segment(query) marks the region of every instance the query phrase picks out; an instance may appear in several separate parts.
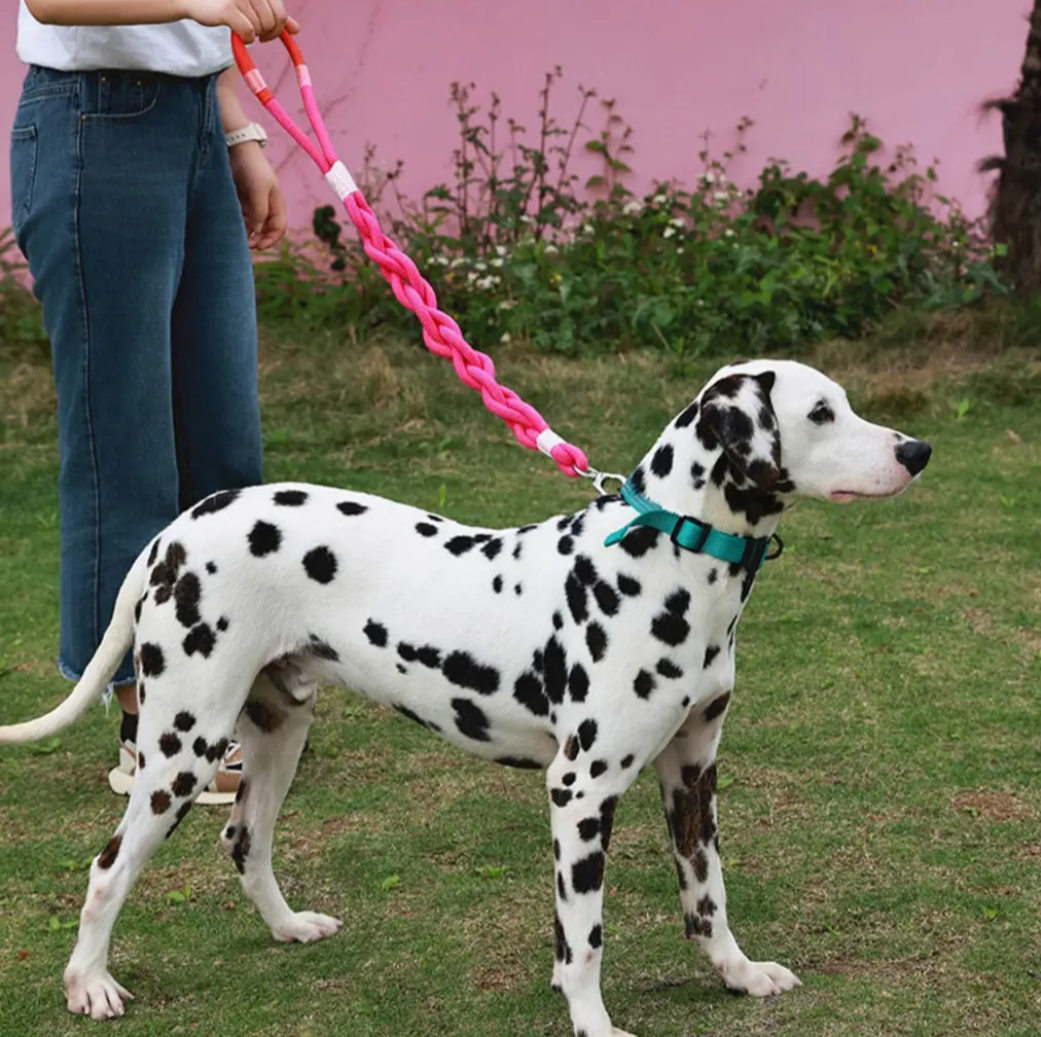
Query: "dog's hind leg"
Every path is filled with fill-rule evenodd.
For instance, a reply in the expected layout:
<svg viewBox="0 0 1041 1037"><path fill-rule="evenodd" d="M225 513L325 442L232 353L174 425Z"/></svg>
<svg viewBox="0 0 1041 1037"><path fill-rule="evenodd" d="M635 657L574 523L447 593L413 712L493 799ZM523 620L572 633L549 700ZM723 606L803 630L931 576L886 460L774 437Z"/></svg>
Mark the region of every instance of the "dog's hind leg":
<svg viewBox="0 0 1041 1037"><path fill-rule="evenodd" d="M279 942L312 942L335 934L343 923L329 916L309 911L294 912L286 902L272 870L272 851L274 824L297 767L313 715L316 687L289 664L275 664L258 675L239 721L238 732L243 748L243 777L236 803L221 838L241 876L243 889Z"/></svg>
<svg viewBox="0 0 1041 1037"><path fill-rule="evenodd" d="M776 995L801 983L789 969L774 962L752 962L741 950L728 926L725 892L718 849L716 791L716 755L723 721L729 701L729 692L691 713L684 724L655 761L679 879L687 938L697 938L730 989L756 996Z"/></svg>
<svg viewBox="0 0 1041 1037"><path fill-rule="evenodd" d="M164 685L161 694L153 691L140 715L138 736L139 756L135 781L124 817L111 840L92 863L87 895L81 914L76 945L64 974L64 985L69 1011L101 1020L123 1015L128 994L108 973L108 949L113 926L135 880L150 858L184 818L198 794L212 780L234 727L234 714L208 718L206 735L219 737L213 744L203 737L194 715L186 709L164 712L166 702L189 703L193 697L187 688L181 693Z"/></svg>

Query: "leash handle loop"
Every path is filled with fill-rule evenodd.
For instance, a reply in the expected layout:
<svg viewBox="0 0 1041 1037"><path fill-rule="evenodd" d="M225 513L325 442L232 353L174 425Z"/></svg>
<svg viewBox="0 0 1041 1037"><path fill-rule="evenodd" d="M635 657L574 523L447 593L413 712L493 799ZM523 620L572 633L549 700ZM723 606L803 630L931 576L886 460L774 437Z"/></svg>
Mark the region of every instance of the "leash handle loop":
<svg viewBox="0 0 1041 1037"><path fill-rule="evenodd" d="M498 383L492 358L470 347L456 322L437 308L436 294L409 257L387 237L345 165L339 160L321 115L306 60L294 36L284 31L280 37L294 66L305 112L317 140L317 144L295 123L276 98L239 36L232 34L233 53L237 67L256 98L299 146L310 156L345 207L362 240L364 251L374 261L400 304L414 314L422 326L423 342L432 353L451 360L461 381L481 394L485 406L507 424L520 444L531 450L541 450L553 459L563 473L572 478L591 472L585 452L554 434L541 414L509 388Z"/></svg>

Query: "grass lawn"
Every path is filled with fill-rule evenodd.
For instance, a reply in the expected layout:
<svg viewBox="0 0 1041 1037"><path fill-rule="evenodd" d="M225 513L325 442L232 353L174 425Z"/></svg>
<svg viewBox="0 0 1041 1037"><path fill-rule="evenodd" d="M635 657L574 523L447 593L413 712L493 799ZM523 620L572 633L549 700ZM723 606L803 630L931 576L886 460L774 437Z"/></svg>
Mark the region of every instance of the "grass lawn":
<svg viewBox="0 0 1041 1037"><path fill-rule="evenodd" d="M862 412L932 441L935 457L920 483L902 499L872 506L801 505L781 524L788 551L764 570L739 631L738 681L720 755L722 848L733 931L751 957L779 960L799 972L805 987L768 1002L730 996L695 946L686 942L656 781L646 772L620 805L606 881L604 996L616 1024L644 1037L1036 1036L1041 1025L1041 527L1041 416L1038 365L1010 353L990 364L934 346L928 365L891 353L881 362L822 349L817 361L846 383ZM138 997L116 1028L125 1037L185 1034L270 1037L505 1037L570 1033L564 1000L548 988L553 956L553 869L542 775L479 764L398 716L342 692L327 692L276 837L276 868L292 905L342 916L346 928L336 939L310 946L279 947L240 893L236 872L216 842L225 812L198 807L143 874L113 935L112 973ZM374 491L478 524L519 524L583 504L589 491L519 447L445 365L414 345L319 343L268 345L262 371L268 478L306 479ZM97 1024L66 1014L59 979L73 941L90 858L105 845L123 810L104 778L116 755L116 718L97 708L55 742L0 752L0 1037L91 1033ZM0 720L7 723L48 709L69 690L54 670L57 606L57 456L49 373L41 360L0 345ZM514 352L500 360L501 375L606 470L629 470L714 366L640 357L566 363Z"/></svg>

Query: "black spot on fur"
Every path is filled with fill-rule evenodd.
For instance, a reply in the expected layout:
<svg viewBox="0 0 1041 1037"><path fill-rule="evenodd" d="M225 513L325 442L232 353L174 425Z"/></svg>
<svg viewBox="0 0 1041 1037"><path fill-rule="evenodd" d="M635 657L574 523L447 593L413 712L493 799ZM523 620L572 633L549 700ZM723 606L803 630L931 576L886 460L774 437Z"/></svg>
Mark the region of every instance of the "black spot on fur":
<svg viewBox="0 0 1041 1037"><path fill-rule="evenodd" d="M711 937L713 930L712 923L692 914L685 914L685 933L687 940L697 936L701 936L707 938Z"/></svg>
<svg viewBox="0 0 1041 1037"><path fill-rule="evenodd" d="M558 631L563 628L564 622L563 617L559 611L554 611L552 618L553 628Z"/></svg>
<svg viewBox="0 0 1041 1037"><path fill-rule="evenodd" d="M436 535L438 531L437 526L431 523L423 522L418 522L415 527L416 532L425 537L432 537Z"/></svg>
<svg viewBox="0 0 1041 1037"><path fill-rule="evenodd" d="M696 399L675 419L674 426L678 429L682 429L691 425L698 415L699 403Z"/></svg>
<svg viewBox="0 0 1041 1037"><path fill-rule="evenodd" d="M616 796L609 796L602 802L600 810L600 817L602 836L602 844L605 854L609 849L618 799Z"/></svg>
<svg viewBox="0 0 1041 1037"><path fill-rule="evenodd" d="M701 490L706 484L706 470L702 464L696 462L692 463L690 472L692 485L695 490Z"/></svg>
<svg viewBox="0 0 1041 1037"><path fill-rule="evenodd" d="M634 763L634 757L631 753L622 759L620 764L623 769L627 769Z"/></svg>
<svg viewBox="0 0 1041 1037"><path fill-rule="evenodd" d="M556 915L554 924L555 944L555 956L557 961L561 961L569 965L573 959L573 952L567 942L563 926L558 915Z"/></svg>
<svg viewBox="0 0 1041 1037"><path fill-rule="evenodd" d="M201 600L201 583L194 572L186 572L176 583L173 594L177 619L184 627L189 628L200 622L199 604Z"/></svg>
<svg viewBox="0 0 1041 1037"><path fill-rule="evenodd" d="M218 620L216 624L217 630L223 632L228 629L229 625L229 620L225 617L221 616Z"/></svg>
<svg viewBox="0 0 1041 1037"><path fill-rule="evenodd" d="M656 685L656 681L653 675L645 670L641 669L635 678L633 684L633 688L635 692L640 698L645 699L649 698Z"/></svg>
<svg viewBox="0 0 1041 1037"><path fill-rule="evenodd" d="M240 489L219 491L205 499L192 510L191 517L195 519L218 512L226 508L236 501L240 495Z"/></svg>
<svg viewBox="0 0 1041 1037"><path fill-rule="evenodd" d="M630 597L638 596L641 592L642 588L638 580L621 573L618 577L618 590L624 595Z"/></svg>
<svg viewBox="0 0 1041 1037"><path fill-rule="evenodd" d="M190 712L182 711L177 713L174 719L174 727L179 731L183 733L189 732L194 726L196 721L194 716Z"/></svg>
<svg viewBox="0 0 1041 1037"><path fill-rule="evenodd" d="M638 466L629 477L629 481L632 487L638 494L644 494L646 487L645 475L642 466Z"/></svg>
<svg viewBox="0 0 1041 1037"><path fill-rule="evenodd" d="M262 521L257 521L248 536L249 545L251 553L257 557L263 557L275 552L280 548L282 537L280 530L272 524Z"/></svg>
<svg viewBox="0 0 1041 1037"><path fill-rule="evenodd" d="M703 917L710 917L716 912L717 906L714 900L707 894L697 901L696 906L696 910L699 915Z"/></svg>
<svg viewBox="0 0 1041 1037"><path fill-rule="evenodd" d="M597 582L598 578L597 570L591 560L586 555L577 555L575 560L572 572L580 583L586 586L591 586Z"/></svg>
<svg viewBox="0 0 1041 1037"><path fill-rule="evenodd" d="M602 887L605 863L604 852L596 851L585 858L575 863L572 868L572 886L576 893L582 894L596 892Z"/></svg>
<svg viewBox="0 0 1041 1037"><path fill-rule="evenodd" d="M719 653L720 649L718 645L711 645L706 648L703 664L703 669L709 668Z"/></svg>
<svg viewBox="0 0 1041 1037"><path fill-rule="evenodd" d="M645 526L634 526L628 531L623 539L618 544L630 557L637 558L641 557L656 546L660 534L658 530Z"/></svg>
<svg viewBox="0 0 1041 1037"><path fill-rule="evenodd" d="M488 732L489 722L485 713L472 701L460 698L451 700L451 705L456 714L455 721L457 729L465 736L475 741L490 741L490 736Z"/></svg>
<svg viewBox="0 0 1041 1037"><path fill-rule="evenodd" d="M592 748L596 741L598 733L598 724L596 720L591 718L587 718L579 725L578 732L578 737L582 750L587 752Z"/></svg>
<svg viewBox="0 0 1041 1037"><path fill-rule="evenodd" d="M568 679L568 693L573 702L584 702L587 696L590 684L588 675L584 667L579 663L575 663L571 668Z"/></svg>
<svg viewBox="0 0 1041 1037"><path fill-rule="evenodd" d="M808 415L810 421L819 426L835 422L835 413L824 401L820 401Z"/></svg>
<svg viewBox="0 0 1041 1037"><path fill-rule="evenodd" d="M599 836L600 832L600 819L596 817L582 819L578 824L578 831L581 838L585 841L591 841Z"/></svg>
<svg viewBox="0 0 1041 1037"><path fill-rule="evenodd" d="M344 501L337 504L337 509L344 515L349 517L356 516L363 514L368 510L368 506L352 501Z"/></svg>
<svg viewBox="0 0 1041 1037"><path fill-rule="evenodd" d="M182 745L181 739L174 732L166 732L159 738L159 747L162 752L167 758L171 758L176 755L181 751Z"/></svg>
<svg viewBox="0 0 1041 1037"><path fill-rule="evenodd" d="M593 593L598 605L603 613L608 616L612 616L616 614L618 610L620 601L618 594L609 584L603 581L598 581L593 588Z"/></svg>
<svg viewBox="0 0 1041 1037"><path fill-rule="evenodd" d="M152 543L149 554L147 558L146 565L150 568L154 565L157 558L160 545L161 538L156 538Z"/></svg>
<svg viewBox="0 0 1041 1037"><path fill-rule="evenodd" d="M314 634L309 634L309 649L311 653L321 659L332 662L340 662L340 657L337 651L326 642Z"/></svg>
<svg viewBox="0 0 1041 1037"><path fill-rule="evenodd" d="M590 774L591 778L596 779L608 770L608 765L606 761L602 760L595 760L590 767Z"/></svg>
<svg viewBox="0 0 1041 1037"><path fill-rule="evenodd" d="M706 721L712 721L716 719L725 712L728 706L730 698L730 693L728 692L719 696L710 703L706 708L704 712L704 717Z"/></svg>
<svg viewBox="0 0 1041 1037"><path fill-rule="evenodd" d="M171 786L173 793L178 797L184 797L190 795L197 783L197 778L192 772L188 771L178 773Z"/></svg>
<svg viewBox="0 0 1041 1037"><path fill-rule="evenodd" d="M473 536L458 535L449 539L444 545L445 549L457 557L471 550L475 545L476 542Z"/></svg>
<svg viewBox="0 0 1041 1037"><path fill-rule="evenodd" d="M668 679L680 679L683 675L683 670L670 660L666 658L659 659L656 669L658 674Z"/></svg>
<svg viewBox="0 0 1041 1037"><path fill-rule="evenodd" d="M441 670L448 681L461 687L472 689L483 695L490 695L498 690L500 683L500 674L495 668L477 663L469 653L457 651L447 656Z"/></svg>
<svg viewBox="0 0 1041 1037"><path fill-rule="evenodd" d="M392 707L402 715L425 728L429 727L428 723L413 711L405 706L396 704Z"/></svg>
<svg viewBox="0 0 1041 1037"><path fill-rule="evenodd" d="M217 565L211 561L206 563L205 568L207 573L211 575L216 574L217 570Z"/></svg>
<svg viewBox="0 0 1041 1037"><path fill-rule="evenodd" d="M572 554L574 547L574 541L571 536L565 535L558 540L557 548L559 553L566 556Z"/></svg>
<svg viewBox="0 0 1041 1037"><path fill-rule="evenodd" d="M572 791L565 789L561 789L553 788L550 793L553 804L559 807L563 807L570 803L573 796Z"/></svg>
<svg viewBox="0 0 1041 1037"><path fill-rule="evenodd" d="M251 833L248 825L244 824L239 830L234 844L231 851L231 856L235 866L240 874L244 874L245 870L245 864L251 850Z"/></svg>
<svg viewBox="0 0 1041 1037"><path fill-rule="evenodd" d="M516 596L522 596L522 583L517 583L514 587L514 591Z"/></svg>
<svg viewBox="0 0 1041 1037"><path fill-rule="evenodd" d="M575 623L581 625L588 617L588 611L587 592L585 587L576 577L572 571L567 577L565 583L565 594L570 613Z"/></svg>
<svg viewBox="0 0 1041 1037"><path fill-rule="evenodd" d="M143 605L147 598L147 593L137 601L134 611L134 616L135 624L139 624Z"/></svg>
<svg viewBox="0 0 1041 1037"><path fill-rule="evenodd" d="M116 834L109 842L97 858L98 867L103 870L108 870L113 866L118 856L123 838L122 834Z"/></svg>
<svg viewBox="0 0 1041 1037"><path fill-rule="evenodd" d="M186 655L191 656L197 652L205 658L210 657L216 642L216 636L208 624L200 623L191 629L184 639L182 646Z"/></svg>
<svg viewBox="0 0 1041 1037"><path fill-rule="evenodd" d="M589 944L591 948L596 949L601 947L603 942L602 929L602 925L598 924L591 929L588 939Z"/></svg>
<svg viewBox="0 0 1041 1037"><path fill-rule="evenodd" d="M690 632L690 625L684 618L672 611L664 611L654 618L651 625L651 635L663 643L673 647L680 645L686 640Z"/></svg>
<svg viewBox="0 0 1041 1037"><path fill-rule="evenodd" d="M568 772L562 776L562 783L566 786L571 787L575 782L578 776L573 772Z"/></svg>
<svg viewBox="0 0 1041 1037"><path fill-rule="evenodd" d="M550 701L556 705L563 701L567 677L567 665L565 651L556 637L551 637L546 646L544 658L544 680L546 693Z"/></svg>
<svg viewBox="0 0 1041 1037"><path fill-rule="evenodd" d="M304 568L310 578L321 584L329 584L334 578L339 567L335 556L328 547L321 546L311 550L304 556L303 563Z"/></svg>
<svg viewBox="0 0 1041 1037"><path fill-rule="evenodd" d="M500 552L503 546L500 538L492 538L481 549L482 553L490 560L495 558Z"/></svg>
<svg viewBox="0 0 1041 1037"><path fill-rule="evenodd" d="M160 789L153 791L150 800L151 808L154 815L162 815L170 808L172 801L170 794L164 789Z"/></svg>
<svg viewBox="0 0 1041 1037"><path fill-rule="evenodd" d="M274 504L282 506L290 506L292 507L301 506L307 501L308 495L306 491L290 489L277 491L274 496Z"/></svg>
<svg viewBox="0 0 1041 1037"><path fill-rule="evenodd" d="M416 659L423 665L431 669L438 669L441 665L441 658L440 651L436 648L429 645L425 645L416 650Z"/></svg>
<svg viewBox="0 0 1041 1037"><path fill-rule="evenodd" d="M385 627L370 618L363 629L363 630L370 643L377 647L381 648L386 647L388 640L388 633Z"/></svg>
<svg viewBox="0 0 1041 1037"><path fill-rule="evenodd" d="M672 446L666 443L661 446L657 449L652 457L651 464L651 472L660 478L664 478L670 474L673 466L674 452Z"/></svg>
<svg viewBox="0 0 1041 1037"><path fill-rule="evenodd" d="M146 677L159 677L165 670L165 659L161 648L153 643L143 643L139 653L141 673Z"/></svg>
<svg viewBox="0 0 1041 1037"><path fill-rule="evenodd" d="M496 575L493 580L492 585L494 592L497 594L501 593L503 586L503 579L501 575Z"/></svg>
<svg viewBox="0 0 1041 1037"><path fill-rule="evenodd" d="M537 716L546 716L549 712L549 705L547 697L543 689L542 682L537 675L530 671L526 671L517 678L514 687L514 698L532 713Z"/></svg>
<svg viewBox="0 0 1041 1037"><path fill-rule="evenodd" d="M606 652L608 644L608 638L604 628L598 623L594 622L589 624L586 631L586 644L593 661L598 662L602 660Z"/></svg>
<svg viewBox="0 0 1041 1037"><path fill-rule="evenodd" d="M515 560L519 560L521 556L522 552L523 542L519 540L515 545L512 552L512 556Z"/></svg>

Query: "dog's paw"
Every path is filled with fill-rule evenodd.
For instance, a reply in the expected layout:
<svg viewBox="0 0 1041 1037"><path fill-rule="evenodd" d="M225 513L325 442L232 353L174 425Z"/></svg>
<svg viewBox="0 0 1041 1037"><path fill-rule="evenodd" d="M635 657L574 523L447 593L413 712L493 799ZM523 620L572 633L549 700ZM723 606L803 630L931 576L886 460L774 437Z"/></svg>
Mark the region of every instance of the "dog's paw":
<svg viewBox="0 0 1041 1037"><path fill-rule="evenodd" d="M722 970L724 980L728 988L734 991L757 997L776 996L782 992L802 985L797 976L787 968L774 962L754 962L746 959L737 965Z"/></svg>
<svg viewBox="0 0 1041 1037"><path fill-rule="evenodd" d="M300 942L305 943L314 942L334 935L342 928L342 921L323 914L307 911L293 913L283 922L272 928L273 937L280 942Z"/></svg>
<svg viewBox="0 0 1041 1037"><path fill-rule="evenodd" d="M67 971L64 978L64 986L68 1010L74 1014L89 1015L95 1020L102 1021L123 1016L125 1012L125 1001L133 999L133 995L114 980L107 972L97 976L89 977L77 974L71 974Z"/></svg>

